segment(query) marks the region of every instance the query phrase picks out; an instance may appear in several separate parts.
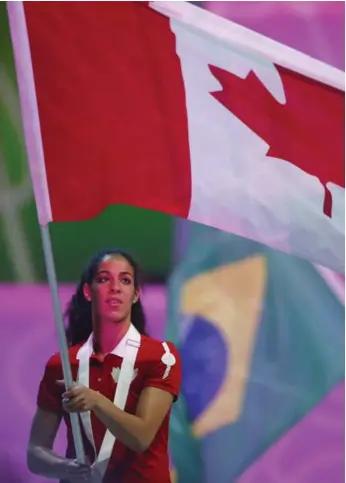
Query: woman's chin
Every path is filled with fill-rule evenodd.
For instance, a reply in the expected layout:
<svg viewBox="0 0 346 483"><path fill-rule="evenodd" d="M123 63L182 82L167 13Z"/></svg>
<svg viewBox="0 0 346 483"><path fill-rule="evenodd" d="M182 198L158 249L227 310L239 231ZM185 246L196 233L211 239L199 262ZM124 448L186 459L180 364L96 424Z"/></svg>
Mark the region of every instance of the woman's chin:
<svg viewBox="0 0 346 483"><path fill-rule="evenodd" d="M125 321L127 318L125 314L122 314L118 312L114 312L113 310L113 312L105 314L105 317L102 319L104 320L108 323L118 324L121 323L125 322Z"/></svg>

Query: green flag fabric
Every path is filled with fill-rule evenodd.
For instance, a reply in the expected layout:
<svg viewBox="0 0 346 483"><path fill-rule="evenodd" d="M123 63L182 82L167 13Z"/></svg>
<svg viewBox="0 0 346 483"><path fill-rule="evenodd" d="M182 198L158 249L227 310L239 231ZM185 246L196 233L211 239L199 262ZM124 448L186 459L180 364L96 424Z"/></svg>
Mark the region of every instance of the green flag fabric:
<svg viewBox="0 0 346 483"><path fill-rule="evenodd" d="M229 483L234 481L264 452L307 413L340 381L344 379L344 308L318 272L310 263L272 250L257 243L203 226L194 224L187 253L173 274L169 284L169 303L167 337L179 346L183 363L183 383L181 401L174 407L171 431L171 453L178 483Z"/></svg>

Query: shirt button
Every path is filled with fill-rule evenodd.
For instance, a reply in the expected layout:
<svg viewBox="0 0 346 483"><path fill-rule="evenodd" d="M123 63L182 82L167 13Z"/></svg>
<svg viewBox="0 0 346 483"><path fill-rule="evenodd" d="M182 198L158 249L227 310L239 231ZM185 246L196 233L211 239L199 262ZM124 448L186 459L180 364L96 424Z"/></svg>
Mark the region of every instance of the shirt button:
<svg viewBox="0 0 346 483"><path fill-rule="evenodd" d="M102 378L100 377L97 379L99 383L100 381L101 383Z"/></svg>

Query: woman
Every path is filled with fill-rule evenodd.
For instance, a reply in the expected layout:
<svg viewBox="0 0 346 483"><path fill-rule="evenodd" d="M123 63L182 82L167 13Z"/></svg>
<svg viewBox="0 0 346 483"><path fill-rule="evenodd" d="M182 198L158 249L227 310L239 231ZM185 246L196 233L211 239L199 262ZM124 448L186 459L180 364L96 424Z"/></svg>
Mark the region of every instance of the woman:
<svg viewBox="0 0 346 483"><path fill-rule="evenodd" d="M102 253L94 258L83 274L80 282L67 310L69 353L74 385L65 392L60 355L55 353L48 361L40 384L37 401L37 411L33 420L28 448L28 465L31 472L67 482L103 481L107 483L169 483L168 430L171 405L178 396L181 380L181 366L179 356L173 344L160 342L145 335L145 319L140 299L138 266L127 253L117 250ZM76 461L69 414L73 412L78 412L82 423L84 446L89 464L81 464ZM67 425L67 447L66 458L58 456L52 449L62 417ZM122 399L124 410L120 409Z"/></svg>

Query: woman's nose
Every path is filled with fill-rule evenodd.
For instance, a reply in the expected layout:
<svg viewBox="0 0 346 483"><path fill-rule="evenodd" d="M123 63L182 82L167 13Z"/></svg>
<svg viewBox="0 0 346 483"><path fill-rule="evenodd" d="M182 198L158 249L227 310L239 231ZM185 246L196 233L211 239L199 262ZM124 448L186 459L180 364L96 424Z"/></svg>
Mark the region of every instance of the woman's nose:
<svg viewBox="0 0 346 483"><path fill-rule="evenodd" d="M110 284L110 291L113 292L119 292L120 290L120 283L116 281L115 281Z"/></svg>

